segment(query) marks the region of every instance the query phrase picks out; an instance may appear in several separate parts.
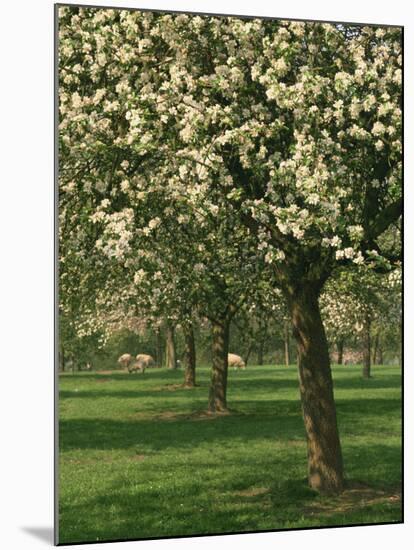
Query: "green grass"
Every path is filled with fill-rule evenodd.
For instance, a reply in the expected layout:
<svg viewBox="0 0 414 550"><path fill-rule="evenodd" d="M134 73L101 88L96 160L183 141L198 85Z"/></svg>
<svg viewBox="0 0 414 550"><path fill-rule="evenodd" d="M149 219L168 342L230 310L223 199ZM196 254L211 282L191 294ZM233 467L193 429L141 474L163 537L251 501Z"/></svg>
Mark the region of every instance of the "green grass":
<svg viewBox="0 0 414 550"><path fill-rule="evenodd" d="M306 445L299 398L296 368L251 366L244 371L229 371L228 402L234 412L230 416L208 417L203 412L206 407L210 372L209 368L199 368L197 374L200 386L190 390L179 387L184 372L158 369L132 375L119 372L108 374L88 373L60 375L60 489L59 493L60 543L296 528L318 526L363 524L401 521L401 376L398 367L374 367L372 380L362 380L360 367L334 367L335 393L348 489L339 497L321 497L306 486Z"/></svg>

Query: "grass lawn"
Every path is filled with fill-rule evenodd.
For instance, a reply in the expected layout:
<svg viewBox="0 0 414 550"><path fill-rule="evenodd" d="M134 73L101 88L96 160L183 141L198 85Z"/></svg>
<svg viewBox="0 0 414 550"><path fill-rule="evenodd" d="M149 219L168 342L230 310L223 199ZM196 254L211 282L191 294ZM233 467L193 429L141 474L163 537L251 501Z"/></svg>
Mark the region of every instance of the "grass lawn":
<svg viewBox="0 0 414 550"><path fill-rule="evenodd" d="M282 529L401 521L401 374L398 367L373 367L373 379L362 380L360 366L334 366L335 395L348 489L339 497L321 497L307 487L306 447L295 367L250 366L244 371L229 371L228 404L234 411L231 415L212 418L204 414L207 403L210 368L197 369L199 388L182 389L183 370L149 369L144 375L119 372L66 374L60 376L60 454L59 479L60 543Z"/></svg>

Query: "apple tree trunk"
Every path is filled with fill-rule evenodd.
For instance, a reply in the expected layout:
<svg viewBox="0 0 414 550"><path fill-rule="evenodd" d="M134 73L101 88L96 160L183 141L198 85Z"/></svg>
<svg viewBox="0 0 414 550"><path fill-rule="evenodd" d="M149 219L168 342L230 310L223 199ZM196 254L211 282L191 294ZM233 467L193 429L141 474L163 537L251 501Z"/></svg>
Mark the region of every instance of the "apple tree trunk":
<svg viewBox="0 0 414 550"><path fill-rule="evenodd" d="M174 335L175 331L172 325L168 324L166 330L166 364L167 368L171 369L175 369L177 365L176 362L176 354L175 339Z"/></svg>
<svg viewBox="0 0 414 550"><path fill-rule="evenodd" d="M336 342L337 348L337 363L338 365L342 365L343 363L344 343L344 339L343 338L339 338Z"/></svg>
<svg viewBox="0 0 414 550"><path fill-rule="evenodd" d="M228 363L229 333L230 322L226 319L222 319L212 321L212 374L209 393L208 409L210 413L227 412L227 402L226 395L227 385Z"/></svg>
<svg viewBox="0 0 414 550"><path fill-rule="evenodd" d="M188 388L195 387L196 383L196 357L195 340L193 327L191 323L183 325L184 334L185 356L185 365L184 382L184 386Z"/></svg>
<svg viewBox="0 0 414 550"><path fill-rule="evenodd" d="M284 324L284 346L285 366L289 368L290 362L290 325L289 321L286 320Z"/></svg>
<svg viewBox="0 0 414 550"><path fill-rule="evenodd" d="M343 489L343 461L338 428L328 345L319 307L318 298L319 292L309 285L293 292L288 296L294 335L297 342L299 378L303 417L306 431L308 460L308 478L310 487L322 493L329 494L339 494Z"/></svg>
<svg viewBox="0 0 414 550"><path fill-rule="evenodd" d="M369 316L367 316L364 321L362 338L363 340L363 378L367 379L371 377L371 322Z"/></svg>
<svg viewBox="0 0 414 550"><path fill-rule="evenodd" d="M161 367L163 363L163 343L162 338L161 329L159 326L156 330L156 357L157 367Z"/></svg>

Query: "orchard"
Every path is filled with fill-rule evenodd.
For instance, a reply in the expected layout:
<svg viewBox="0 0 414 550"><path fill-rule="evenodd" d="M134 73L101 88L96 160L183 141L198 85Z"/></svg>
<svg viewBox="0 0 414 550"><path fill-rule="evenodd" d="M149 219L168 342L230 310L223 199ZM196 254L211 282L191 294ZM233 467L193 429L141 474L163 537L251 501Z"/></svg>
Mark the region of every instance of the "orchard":
<svg viewBox="0 0 414 550"><path fill-rule="evenodd" d="M209 365L210 379L203 408L212 419L235 414L227 389L232 382L227 355L234 352L249 360L246 373L256 355L258 364L296 361L307 451L308 487L322 495L340 495L347 486L337 416L331 362L335 354L341 364L345 348L361 349L364 375L369 388L372 361L400 358L401 292L402 136L402 39L401 28L87 8L59 7L59 285L62 344L78 362L81 345L99 355L99 349L115 354L116 342L142 342L162 366L165 345L170 369L176 371L178 357L183 357L185 391L198 391L195 362Z"/></svg>

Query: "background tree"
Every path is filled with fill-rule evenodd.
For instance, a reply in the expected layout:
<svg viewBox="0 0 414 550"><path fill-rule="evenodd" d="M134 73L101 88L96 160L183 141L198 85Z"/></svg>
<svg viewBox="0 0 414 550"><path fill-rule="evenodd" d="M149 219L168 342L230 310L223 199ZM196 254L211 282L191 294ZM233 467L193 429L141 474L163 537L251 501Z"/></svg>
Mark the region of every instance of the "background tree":
<svg viewBox="0 0 414 550"><path fill-rule="evenodd" d="M378 340L372 338L374 330L377 337L380 331L398 324L398 320L401 313L400 290L399 284L400 272L399 268L387 274L379 274L371 269L364 267L360 267L353 270L342 270L336 273L326 286L321 300L324 320L328 335L337 343L358 335L362 344L363 378L370 378L375 340L379 346Z"/></svg>

